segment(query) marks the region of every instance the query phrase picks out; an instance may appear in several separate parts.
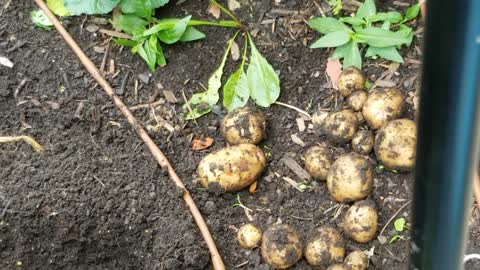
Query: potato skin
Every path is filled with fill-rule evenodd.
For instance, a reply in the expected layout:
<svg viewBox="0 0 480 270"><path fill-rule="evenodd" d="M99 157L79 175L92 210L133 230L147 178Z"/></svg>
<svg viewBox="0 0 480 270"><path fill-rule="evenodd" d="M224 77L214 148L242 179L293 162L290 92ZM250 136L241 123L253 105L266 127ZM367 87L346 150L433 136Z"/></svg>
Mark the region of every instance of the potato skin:
<svg viewBox="0 0 480 270"><path fill-rule="evenodd" d="M331 195L336 201L345 203L360 200L366 198L370 193L373 187L373 170L371 165L366 159L359 155L354 153L350 153L342 156L336 160L330 169L327 178L327 187Z"/></svg>
<svg viewBox="0 0 480 270"><path fill-rule="evenodd" d="M396 170L405 171L410 171L415 167L416 155L417 131L416 125L414 121L407 119L398 119L390 122L379 130L375 138L375 152L376 156L385 167Z"/></svg>
<svg viewBox="0 0 480 270"><path fill-rule="evenodd" d="M377 89L370 92L362 110L363 115L366 121L371 128L376 129L380 128L388 122L392 120L396 119L401 116L404 108L404 102L402 93L398 89L394 88L388 88L384 89Z"/></svg>
<svg viewBox="0 0 480 270"><path fill-rule="evenodd" d="M342 110L342 111L331 113L327 116L324 122L324 127L325 133L329 138L335 142L340 143L347 143L352 139L358 128L358 120L356 116L352 111L348 110Z"/></svg>
<svg viewBox="0 0 480 270"><path fill-rule="evenodd" d="M237 234L237 239L239 243L243 248L247 248L250 249L259 246L262 236L262 230L258 227L250 223L243 225L239 230Z"/></svg>
<svg viewBox="0 0 480 270"><path fill-rule="evenodd" d="M242 108L239 108L229 113L223 118L221 126L221 132L226 141L231 145L235 145L244 143L257 144L265 137L266 120L263 112L246 107Z"/></svg>
<svg viewBox="0 0 480 270"><path fill-rule="evenodd" d="M351 270L349 269L343 264L334 264L336 265L331 265L331 266L326 269L328 270Z"/></svg>
<svg viewBox="0 0 480 270"><path fill-rule="evenodd" d="M266 159L262 150L258 147L252 144L242 144L220 149L205 156L200 162L197 169L197 173L204 187L213 192L228 192L240 190L250 185L262 172L266 163Z"/></svg>
<svg viewBox="0 0 480 270"><path fill-rule="evenodd" d="M373 203L371 201L364 200L355 203L350 207L345 216L344 223L344 230L347 235L352 239L357 242L362 243L366 243L370 241L375 237L378 227L378 214Z"/></svg>
<svg viewBox="0 0 480 270"><path fill-rule="evenodd" d="M331 227L326 226L318 229L315 235L308 241L304 250L304 255L307 261L310 265L324 269L333 263L338 263L342 262L345 255L345 245L344 240L339 232L335 229Z"/></svg>
<svg viewBox="0 0 480 270"><path fill-rule="evenodd" d="M356 91L352 93L351 93L347 100L349 106L355 111L361 111L365 102L366 102L367 98L367 93L364 91Z"/></svg>
<svg viewBox="0 0 480 270"><path fill-rule="evenodd" d="M345 259L344 263L349 270L366 270L368 266L368 261L369 263L368 257L364 252L360 251L357 250L350 253Z"/></svg>
<svg viewBox="0 0 480 270"><path fill-rule="evenodd" d="M374 146L374 137L371 131L365 130L359 130L354 136L352 139L351 146L352 144L352 149L357 153L363 155L368 155L372 150Z"/></svg>
<svg viewBox="0 0 480 270"><path fill-rule="evenodd" d="M305 161L305 167L312 177L316 179L324 181L327 178L328 172L333 162L333 159L328 149L319 145L315 145L309 148L308 148L304 155Z"/></svg>
<svg viewBox="0 0 480 270"><path fill-rule="evenodd" d="M341 73L339 77L338 83L339 91L342 96L346 97L350 95L354 91L360 90L364 90L365 80L365 76L362 71L357 68L353 66L351 66L344 69Z"/></svg>
<svg viewBox="0 0 480 270"><path fill-rule="evenodd" d="M268 264L276 269L285 269L294 265L302 256L302 243L296 231L286 224L278 224L272 226L263 233L262 240L261 251L263 260Z"/></svg>

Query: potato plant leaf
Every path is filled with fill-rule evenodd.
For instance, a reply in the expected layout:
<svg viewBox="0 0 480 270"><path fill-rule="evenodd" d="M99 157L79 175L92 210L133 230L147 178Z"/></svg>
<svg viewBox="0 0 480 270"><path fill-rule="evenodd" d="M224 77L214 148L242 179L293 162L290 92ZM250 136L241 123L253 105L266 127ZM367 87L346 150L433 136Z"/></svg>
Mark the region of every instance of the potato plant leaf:
<svg viewBox="0 0 480 270"><path fill-rule="evenodd" d="M172 44L180 40L187 28L189 22L192 16L188 16L184 18L179 20L170 28L168 28L157 33L158 38L163 42L167 44Z"/></svg>
<svg viewBox="0 0 480 270"><path fill-rule="evenodd" d="M116 28L120 29L126 33L133 35L137 35L142 33L146 30L146 26L149 22L136 15L130 14L120 14L122 15L117 15L113 16L112 25Z"/></svg>
<svg viewBox="0 0 480 270"><path fill-rule="evenodd" d="M405 228L406 222L407 221L403 218L399 218L395 220L394 223L395 230L398 232L403 232Z"/></svg>
<svg viewBox="0 0 480 270"><path fill-rule="evenodd" d="M343 53L344 54L343 65L344 68L351 66L354 66L360 69L361 69L362 63L361 55L358 46L357 42L356 42L352 40L343 46L345 46Z"/></svg>
<svg viewBox="0 0 480 270"><path fill-rule="evenodd" d="M50 29L53 25L52 23L43 11L44 10L34 10L30 12L32 22L39 27L46 29Z"/></svg>
<svg viewBox="0 0 480 270"><path fill-rule="evenodd" d="M115 6L119 4L120 0L64 0L65 8L69 11L74 15L87 14L105 14L111 12Z"/></svg>
<svg viewBox="0 0 480 270"><path fill-rule="evenodd" d="M403 63L403 59L396 48L394 46L379 48L380 47L375 47L369 46L365 55L367 57L374 57L378 56L385 59L400 63Z"/></svg>
<svg viewBox="0 0 480 270"><path fill-rule="evenodd" d="M387 13L381 12L377 13L367 18L369 19L366 19L370 22L389 21L389 22L394 24L399 23L403 21L403 17L401 13L394 11L390 12L385 12Z"/></svg>
<svg viewBox="0 0 480 270"><path fill-rule="evenodd" d="M359 42L364 42L371 46L378 47L384 47L395 46L405 44L409 42L409 39L397 33L391 31L376 27L368 27L363 29L359 29L354 36Z"/></svg>
<svg viewBox="0 0 480 270"><path fill-rule="evenodd" d="M308 23L310 27L323 34L326 34L340 31L351 32L351 29L343 23L334 18L328 17L318 17L316 18L310 19Z"/></svg>
<svg viewBox="0 0 480 270"><path fill-rule="evenodd" d="M320 48L337 47L347 43L350 39L350 37L349 33L342 31L338 31L336 32L332 32L325 35L310 46L310 48Z"/></svg>
<svg viewBox="0 0 480 270"><path fill-rule="evenodd" d="M364 20L360 18L352 17L343 17L339 19L340 22L344 22L349 24L352 25L358 26L363 25L365 24L365 20Z"/></svg>
<svg viewBox="0 0 480 270"><path fill-rule="evenodd" d="M153 34L149 39L145 41L138 47L138 51L139 55L143 58L152 72L155 72L157 61L157 47L158 41L157 39Z"/></svg>
<svg viewBox="0 0 480 270"><path fill-rule="evenodd" d="M248 43L245 44L242 61L239 67L229 78L225 84L223 88L223 104L229 112L237 108L243 107L247 104L250 94L247 77L244 68Z"/></svg>
<svg viewBox="0 0 480 270"><path fill-rule="evenodd" d="M420 11L420 4L418 3L409 7L406 11L405 15L405 19L406 21L411 20L417 17Z"/></svg>
<svg viewBox="0 0 480 270"><path fill-rule="evenodd" d="M168 3L168 0L122 0L120 3L120 8L123 13L130 14L135 14L142 17L149 18L150 18L155 8L157 8L164 5Z"/></svg>
<svg viewBox="0 0 480 270"><path fill-rule="evenodd" d="M68 16L72 14L66 9L66 8L63 0L47 0L47 5L52 12L58 16L64 17L62 16Z"/></svg>
<svg viewBox="0 0 480 270"><path fill-rule="evenodd" d="M116 38L111 39L117 44L121 45L122 46L133 47L137 45L138 43L139 42L132 40L128 39Z"/></svg>
<svg viewBox="0 0 480 270"><path fill-rule="evenodd" d="M376 12L376 8L374 0L365 0L365 1L358 9L356 13L355 17L358 18L362 19L367 18L375 14Z"/></svg>
<svg viewBox="0 0 480 270"><path fill-rule="evenodd" d="M205 38L206 36L204 33L191 26L188 26L183 34L180 39L180 41L185 42L193 41Z"/></svg>

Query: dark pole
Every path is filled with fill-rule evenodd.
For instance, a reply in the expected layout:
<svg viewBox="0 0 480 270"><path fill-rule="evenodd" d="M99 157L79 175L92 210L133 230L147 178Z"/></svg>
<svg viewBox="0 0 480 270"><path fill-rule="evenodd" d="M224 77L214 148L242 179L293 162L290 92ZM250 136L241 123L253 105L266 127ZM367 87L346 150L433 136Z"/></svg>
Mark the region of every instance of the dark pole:
<svg viewBox="0 0 480 270"><path fill-rule="evenodd" d="M410 269L421 270L454 270L463 269L463 262L467 213L471 206L471 181L478 165L479 106L480 74L480 0L433 0L427 2L427 17L424 54L424 60L420 109L414 200Z"/></svg>

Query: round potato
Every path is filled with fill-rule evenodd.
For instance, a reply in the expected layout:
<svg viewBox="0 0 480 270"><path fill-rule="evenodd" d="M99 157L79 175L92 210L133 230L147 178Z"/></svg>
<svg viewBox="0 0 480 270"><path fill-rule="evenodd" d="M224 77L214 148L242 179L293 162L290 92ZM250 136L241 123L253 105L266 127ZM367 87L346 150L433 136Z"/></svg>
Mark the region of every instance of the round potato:
<svg viewBox="0 0 480 270"><path fill-rule="evenodd" d="M355 111L361 111L365 102L366 102L367 98L367 93L364 91L356 91L352 93L351 93L347 100L349 106Z"/></svg>
<svg viewBox="0 0 480 270"><path fill-rule="evenodd" d="M329 171L327 178L327 187L331 195L336 201L345 203L360 200L366 198L371 192L373 185L373 170L369 162L361 156L353 153L350 153L342 156L335 161Z"/></svg>
<svg viewBox="0 0 480 270"><path fill-rule="evenodd" d="M237 191L250 185L262 172L266 163L266 159L262 150L258 147L252 144L241 144L236 146L226 147L211 153L204 157L200 162L197 169L197 173L204 187L213 192L224 192Z"/></svg>
<svg viewBox="0 0 480 270"><path fill-rule="evenodd" d="M366 101L363 107L362 113L366 121L371 128L376 129L380 128L388 122L392 120L396 119L401 116L404 106L403 95L398 89L394 88L389 88L385 89L377 89L370 92Z"/></svg>
<svg viewBox="0 0 480 270"><path fill-rule="evenodd" d="M369 263L368 257L364 252L360 251L357 250L350 253L345 259L344 263L349 270L366 270L368 267L368 261Z"/></svg>
<svg viewBox="0 0 480 270"><path fill-rule="evenodd" d="M378 214L372 202L364 200L355 203L350 207L345 216L344 223L344 230L347 235L352 239L357 242L362 243L366 243L370 241L375 237L377 230Z"/></svg>
<svg viewBox="0 0 480 270"><path fill-rule="evenodd" d="M237 239L240 245L244 248L250 249L259 246L259 245L261 241L262 234L262 230L258 227L250 223L242 226L239 230L237 235Z"/></svg>
<svg viewBox="0 0 480 270"><path fill-rule="evenodd" d="M272 226L266 230L262 237L261 253L264 261L271 266L277 269L285 269L294 265L302 256L302 243L296 231L288 225L282 224L278 224Z"/></svg>
<svg viewBox="0 0 480 270"><path fill-rule="evenodd" d="M360 154L363 155L368 155L372 150L374 146L374 137L371 131L365 130L360 130L353 136L351 144L352 144L352 148L355 152Z"/></svg>
<svg viewBox="0 0 480 270"><path fill-rule="evenodd" d="M345 255L345 245L344 240L339 232L335 229L331 227L320 227L312 239L309 240L304 250L304 255L307 261L310 265L324 269L333 263L337 263L342 262Z"/></svg>
<svg viewBox="0 0 480 270"><path fill-rule="evenodd" d="M320 180L326 180L329 170L333 162L332 156L328 149L322 146L318 145L314 145L307 150L304 155L305 161L305 165L306 169L310 174L314 178Z"/></svg>
<svg viewBox="0 0 480 270"><path fill-rule="evenodd" d="M235 110L227 114L223 119L221 126L221 133L227 142L232 145L243 144L241 143L258 144L265 136L266 119L262 111L254 110L248 107L244 107Z"/></svg>
<svg viewBox="0 0 480 270"><path fill-rule="evenodd" d="M346 97L350 95L354 91L360 90L364 90L365 82L365 76L362 71L357 68L353 66L351 66L344 69L341 73L339 77L338 84L339 91L342 96Z"/></svg>
<svg viewBox="0 0 480 270"><path fill-rule="evenodd" d="M416 154L417 132L416 124L412 120L406 119L398 119L390 122L379 130L375 138L375 152L376 156L385 167L396 170L405 171L411 171L415 165Z"/></svg>
<svg viewBox="0 0 480 270"><path fill-rule="evenodd" d="M332 140L338 143L347 143L352 139L358 128L358 120L356 116L352 111L348 110L342 110L342 111L331 113L325 118L324 125L324 130L326 135Z"/></svg>
<svg viewBox="0 0 480 270"><path fill-rule="evenodd" d="M344 264L334 264L327 268L327 270L351 270L344 265Z"/></svg>

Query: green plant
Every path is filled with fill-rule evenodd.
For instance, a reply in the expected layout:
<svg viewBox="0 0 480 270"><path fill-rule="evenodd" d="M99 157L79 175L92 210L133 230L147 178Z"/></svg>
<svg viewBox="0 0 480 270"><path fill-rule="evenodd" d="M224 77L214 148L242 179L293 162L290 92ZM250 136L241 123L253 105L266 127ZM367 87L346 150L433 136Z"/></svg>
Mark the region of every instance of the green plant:
<svg viewBox="0 0 480 270"><path fill-rule="evenodd" d="M363 45L367 48L365 56L375 58L380 57L389 60L402 63L403 59L397 50L403 45L410 45L413 39L413 29L404 23L417 17L420 9L419 4L415 4L407 9L404 15L396 11L388 12L377 12L374 0L366 0L358 9L356 13L350 17L344 17L337 19L330 17L320 17L314 18L309 21L309 26L324 35L310 46L310 48L336 48L331 59L339 59L343 58L343 67L353 66L361 68L362 64L362 59L359 45Z"/></svg>
<svg viewBox="0 0 480 270"><path fill-rule="evenodd" d="M31 15L32 22L39 27L46 29L50 29L53 25L46 15L42 10L33 10L35 11L31 11L30 15Z"/></svg>
<svg viewBox="0 0 480 270"><path fill-rule="evenodd" d="M334 15L338 15L342 9L343 7L343 5L342 0L328 0L328 4L332 7L332 12Z"/></svg>
<svg viewBox="0 0 480 270"><path fill-rule="evenodd" d="M399 218L394 221L394 227L397 233L390 239L388 243L391 244L400 239L402 240L406 240L407 239L400 234L407 229L408 229L408 225L406 222L405 218L401 217L403 218Z"/></svg>

